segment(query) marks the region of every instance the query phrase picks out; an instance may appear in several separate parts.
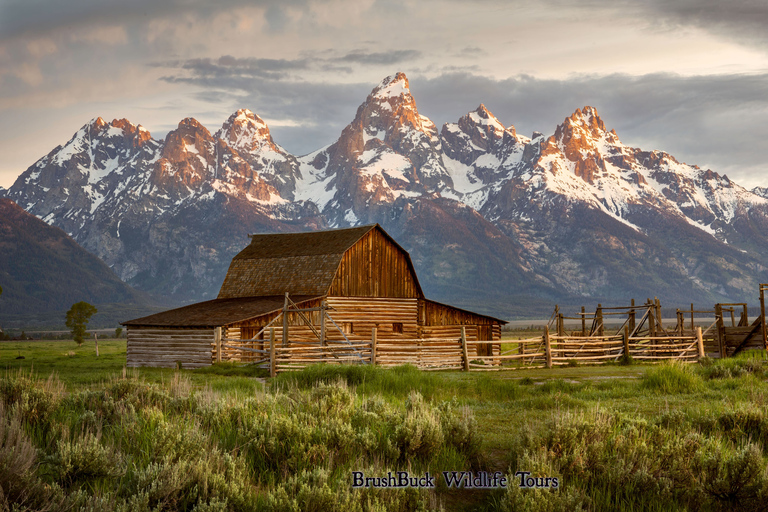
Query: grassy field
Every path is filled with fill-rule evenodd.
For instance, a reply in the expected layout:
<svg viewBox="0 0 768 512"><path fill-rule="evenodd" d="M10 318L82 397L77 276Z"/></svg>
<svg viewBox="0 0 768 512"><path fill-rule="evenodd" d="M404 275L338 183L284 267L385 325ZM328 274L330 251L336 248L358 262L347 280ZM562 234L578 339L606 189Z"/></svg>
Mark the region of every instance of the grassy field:
<svg viewBox="0 0 768 512"><path fill-rule="evenodd" d="M125 369L125 340L100 340L97 358L92 340L79 347L70 341L0 342L0 483L0 509L143 510L482 510L762 510L768 499L768 386L762 353L739 359L688 365L574 367L489 373L420 372L408 366L387 370L362 366L321 366L267 380L263 370L226 364L199 370ZM435 489L351 489L353 470L380 477L398 469L417 475L453 470L505 472L511 484L495 490L447 489L439 477ZM559 489L520 489L513 474L527 470L534 477L557 477Z"/></svg>

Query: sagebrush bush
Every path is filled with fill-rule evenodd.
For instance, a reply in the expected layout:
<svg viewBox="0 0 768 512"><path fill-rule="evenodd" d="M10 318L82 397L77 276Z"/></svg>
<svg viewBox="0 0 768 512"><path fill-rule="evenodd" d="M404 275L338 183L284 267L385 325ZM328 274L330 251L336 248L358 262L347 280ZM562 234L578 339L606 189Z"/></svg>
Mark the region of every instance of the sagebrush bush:
<svg viewBox="0 0 768 512"><path fill-rule="evenodd" d="M405 459L418 458L425 458L437 450L445 440L439 412L427 404L418 392L413 391L406 402L406 409L401 422L395 431L395 440L401 452L401 457Z"/></svg>
<svg viewBox="0 0 768 512"><path fill-rule="evenodd" d="M65 433L57 443L56 450L50 461L55 470L58 482L64 485L70 485L78 481L120 476L124 470L124 457L117 449L101 442L101 437L88 431L71 437Z"/></svg>

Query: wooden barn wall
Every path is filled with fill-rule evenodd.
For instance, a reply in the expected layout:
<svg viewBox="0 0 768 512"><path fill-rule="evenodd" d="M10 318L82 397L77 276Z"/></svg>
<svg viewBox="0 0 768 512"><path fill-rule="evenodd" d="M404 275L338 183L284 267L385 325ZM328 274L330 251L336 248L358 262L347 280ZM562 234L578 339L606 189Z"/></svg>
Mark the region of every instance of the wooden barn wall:
<svg viewBox="0 0 768 512"><path fill-rule="evenodd" d="M418 318L418 299L408 299L360 297L328 297L327 304L330 308L329 314L339 327L346 331L347 338L353 341L367 341L371 339L371 329L377 327L377 340L383 343L422 338L443 338L451 341L460 339L462 324L434 325L428 326L420 325ZM475 322L464 324L468 341L501 340L501 325L491 324L487 318L469 314L464 320ZM254 319L229 326L223 334L223 338L236 339L249 339L276 317L279 311ZM318 338L298 313L288 313L289 342L317 342ZM326 321L326 339L340 341L344 339L340 332L330 321ZM251 344L252 348L261 348L268 347L269 332L265 331L260 337ZM320 330L320 312L309 312L304 314L319 333ZM273 324L277 342L282 344L282 318ZM321 300L306 302L299 307L306 308L321 306ZM479 320L487 321L482 325Z"/></svg>
<svg viewBox="0 0 768 512"><path fill-rule="evenodd" d="M214 338L214 329L184 329L149 327L127 327L127 367L175 367L179 361L183 368L194 368L212 365Z"/></svg>
<svg viewBox="0 0 768 512"><path fill-rule="evenodd" d="M426 300L419 300L419 320L420 324L426 327L439 326L458 326L462 325L489 326L494 326L500 335L500 324L494 320L484 316L461 310L445 305L436 303Z"/></svg>
<svg viewBox="0 0 768 512"><path fill-rule="evenodd" d="M388 239L379 230L375 229L369 232L344 254L330 289L329 296L413 298L419 297L419 291L415 274L410 268L407 255Z"/></svg>
<svg viewBox="0 0 768 512"><path fill-rule="evenodd" d="M327 312L340 329L347 329L346 335L348 339L358 341L368 341L371 337L371 329L377 326L377 339L382 341L412 339L417 338L419 334L417 319L417 299L358 297L328 297L327 304L331 309ZM276 312L271 314L229 326L224 337L232 339L249 339L243 335L256 333L281 313ZM288 313L289 342L315 342L319 339L298 313ZM326 320L326 339L340 341L345 340L333 322ZM303 313L319 333L320 330L320 312L315 312ZM282 318L274 322L276 340L282 343ZM302 303L301 308L317 307L321 305L321 300ZM269 340L269 332L265 331L262 336L265 340ZM403 332L394 332L401 327Z"/></svg>

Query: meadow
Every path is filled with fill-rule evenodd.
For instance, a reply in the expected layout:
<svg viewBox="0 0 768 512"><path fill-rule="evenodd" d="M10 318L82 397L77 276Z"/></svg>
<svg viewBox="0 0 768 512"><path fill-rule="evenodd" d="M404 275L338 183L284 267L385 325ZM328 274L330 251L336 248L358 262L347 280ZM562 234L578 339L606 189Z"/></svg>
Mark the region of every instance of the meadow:
<svg viewBox="0 0 768 512"><path fill-rule="evenodd" d="M690 364L582 366L494 373L421 372L409 366L386 370L364 366L318 366L268 379L262 369L224 364L201 370L125 369L125 340L99 340L100 357L96 357L92 340L79 347L71 341L0 342L0 510L244 510L342 510L346 511L474 510L497 511L538 510L762 510L768 499L768 369L761 353L748 353L743 358ZM493 489L449 489L439 477L434 488L352 488L354 470L374 477L407 470L411 476L437 475L449 470L506 473L509 485ZM557 477L558 489L520 489L518 471L530 472L530 477Z"/></svg>

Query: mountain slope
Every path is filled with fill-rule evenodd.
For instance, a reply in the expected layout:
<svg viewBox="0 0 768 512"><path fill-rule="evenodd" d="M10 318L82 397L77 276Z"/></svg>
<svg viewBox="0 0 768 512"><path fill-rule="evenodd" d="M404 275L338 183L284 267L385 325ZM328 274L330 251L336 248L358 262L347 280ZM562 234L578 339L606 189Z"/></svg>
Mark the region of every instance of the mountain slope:
<svg viewBox="0 0 768 512"><path fill-rule="evenodd" d="M147 297L124 284L101 260L84 250L62 230L51 226L25 211L10 199L0 197L0 284L3 289L0 306L1 315L47 312L66 310L74 303L82 301L98 304L119 302L127 304L142 305L148 302Z"/></svg>

